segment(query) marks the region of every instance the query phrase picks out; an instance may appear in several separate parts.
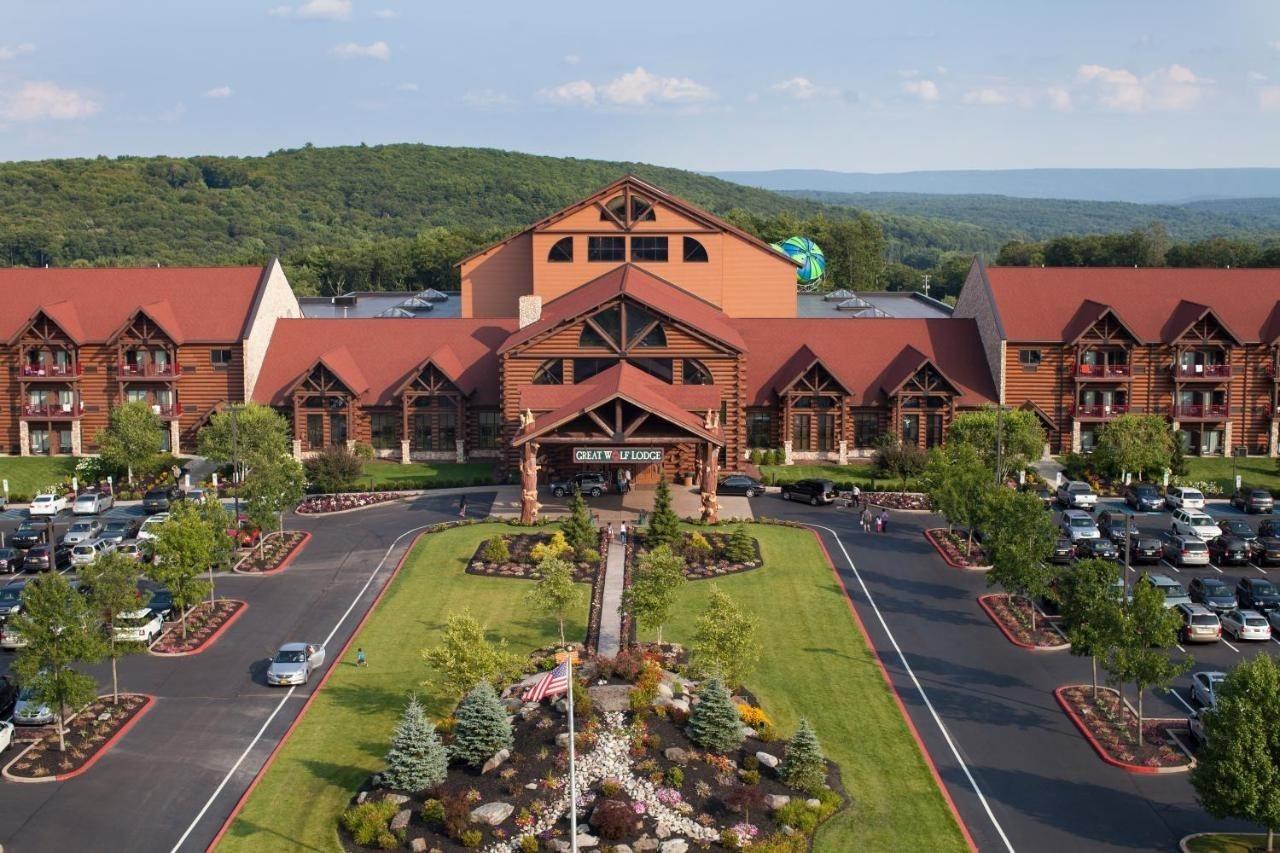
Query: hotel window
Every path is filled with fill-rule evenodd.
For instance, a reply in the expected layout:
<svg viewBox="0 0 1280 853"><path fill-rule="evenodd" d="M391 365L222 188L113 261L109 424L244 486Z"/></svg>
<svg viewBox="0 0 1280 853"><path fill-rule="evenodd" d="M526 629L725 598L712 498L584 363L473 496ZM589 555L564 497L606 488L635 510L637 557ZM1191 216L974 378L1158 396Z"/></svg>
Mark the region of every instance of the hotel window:
<svg viewBox="0 0 1280 853"><path fill-rule="evenodd" d="M882 435L880 414L873 412L854 413L853 419L854 425L854 445L861 448L867 448L877 445Z"/></svg>
<svg viewBox="0 0 1280 853"><path fill-rule="evenodd" d="M499 449L500 445L501 425L500 412L491 410L476 411L477 423L477 449L486 450Z"/></svg>
<svg viewBox="0 0 1280 853"><path fill-rule="evenodd" d="M389 450L395 448L398 442L396 424L397 416L389 413L371 413L370 417L371 427L371 443L374 448L380 450Z"/></svg>
<svg viewBox="0 0 1280 853"><path fill-rule="evenodd" d="M230 349L215 349L211 351L211 361L214 366L225 367L231 364L233 357L233 351Z"/></svg>
<svg viewBox="0 0 1280 853"><path fill-rule="evenodd" d="M619 237L594 236L588 238L588 262L620 262L625 261L625 237Z"/></svg>
<svg viewBox="0 0 1280 853"><path fill-rule="evenodd" d="M902 428L901 439L904 444L917 445L919 441L920 415L911 414L913 415L904 415L902 419Z"/></svg>
<svg viewBox="0 0 1280 853"><path fill-rule="evenodd" d="M631 259L635 262L666 262L668 258L668 238L664 236L650 237L632 236L631 241Z"/></svg>
<svg viewBox="0 0 1280 853"><path fill-rule="evenodd" d="M792 419L792 449L796 451L811 451L810 436L810 414L793 414Z"/></svg>
<svg viewBox="0 0 1280 853"><path fill-rule="evenodd" d="M573 239L571 236L562 238L552 245L548 254L548 262L573 262Z"/></svg>
<svg viewBox="0 0 1280 853"><path fill-rule="evenodd" d="M627 360L629 364L659 379L668 384L672 384L673 376L673 359L643 358L634 357Z"/></svg>
<svg viewBox="0 0 1280 853"><path fill-rule="evenodd" d="M563 384L563 359L549 359L541 364L534 373L531 384L538 385L558 385Z"/></svg>
<svg viewBox="0 0 1280 853"><path fill-rule="evenodd" d="M306 428L307 444L309 448L314 449L323 447L324 443L323 430L323 415L317 414L308 414L306 417Z"/></svg>
<svg viewBox="0 0 1280 853"><path fill-rule="evenodd" d="M1040 349L1021 349L1019 352L1019 359L1022 369L1028 371L1035 371L1040 364L1042 355Z"/></svg>
<svg viewBox="0 0 1280 853"><path fill-rule="evenodd" d="M428 414L414 414L411 422L412 436L412 447L417 450L424 451L433 450L432 441L433 437L432 424L432 416Z"/></svg>
<svg viewBox="0 0 1280 853"><path fill-rule="evenodd" d="M703 244L699 240L686 236L683 239L683 260L687 263L705 263L709 261L708 254Z"/></svg>
<svg viewBox="0 0 1280 853"><path fill-rule="evenodd" d="M747 412L747 442L750 447L767 448L771 447L773 443L773 414L769 412Z"/></svg>
<svg viewBox="0 0 1280 853"><path fill-rule="evenodd" d="M635 347L665 347L667 343L665 331L654 315L637 305L628 304L626 314L626 338Z"/></svg>
<svg viewBox="0 0 1280 853"><path fill-rule="evenodd" d="M439 445L438 450L445 451L452 451L456 450L457 426L456 412L443 412L438 415L440 428L438 432Z"/></svg>
<svg viewBox="0 0 1280 853"><path fill-rule="evenodd" d="M710 371L701 361L691 358L683 359L682 376L683 385L709 385L714 384L714 379Z"/></svg>
<svg viewBox="0 0 1280 853"><path fill-rule="evenodd" d="M836 419L834 415L821 414L817 416L817 451L831 451L835 449Z"/></svg>
<svg viewBox="0 0 1280 853"><path fill-rule="evenodd" d="M606 203L600 215L600 221L612 221L616 218L617 220L626 221L627 217L626 206L626 196L620 195L614 197ZM656 217L653 208L653 203L639 196L631 196L631 206L630 217L631 221L654 221Z"/></svg>

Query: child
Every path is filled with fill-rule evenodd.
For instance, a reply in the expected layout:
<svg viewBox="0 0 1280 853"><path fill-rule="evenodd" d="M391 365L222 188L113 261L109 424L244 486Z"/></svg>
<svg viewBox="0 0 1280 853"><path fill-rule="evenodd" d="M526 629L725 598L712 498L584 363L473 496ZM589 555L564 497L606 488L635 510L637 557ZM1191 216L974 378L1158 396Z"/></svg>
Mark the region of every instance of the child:
<svg viewBox="0 0 1280 853"><path fill-rule="evenodd" d="M357 649L356 664L357 667L367 667L367 662L365 654L362 647Z"/></svg>

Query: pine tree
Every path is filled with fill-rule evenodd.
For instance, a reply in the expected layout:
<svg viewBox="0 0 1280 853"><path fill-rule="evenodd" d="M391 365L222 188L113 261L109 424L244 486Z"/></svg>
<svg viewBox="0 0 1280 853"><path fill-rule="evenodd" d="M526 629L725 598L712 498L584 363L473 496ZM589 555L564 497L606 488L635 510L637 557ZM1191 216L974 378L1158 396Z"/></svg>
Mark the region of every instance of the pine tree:
<svg viewBox="0 0 1280 853"><path fill-rule="evenodd" d="M727 690L719 679L713 677L703 686L699 701L693 708L690 720L690 736L693 741L714 752L723 754L740 746L743 740L742 726L738 712Z"/></svg>
<svg viewBox="0 0 1280 853"><path fill-rule="evenodd" d="M512 748L513 736L511 724L495 690L489 682L483 681L476 685L457 708L453 742L450 748L451 756L465 761L473 767L480 767L499 750Z"/></svg>
<svg viewBox="0 0 1280 853"><path fill-rule="evenodd" d="M734 529L727 543L725 553L728 560L737 563L753 562L758 558L752 537L748 534L744 525L739 524Z"/></svg>
<svg viewBox="0 0 1280 853"><path fill-rule="evenodd" d="M448 754L439 737L434 726L427 718L424 710L416 697L412 697L407 705L391 742L391 747L386 756L388 768L382 776L388 787L416 792L433 788L442 783L447 776Z"/></svg>
<svg viewBox="0 0 1280 853"><path fill-rule="evenodd" d="M661 544L667 544L676 547L680 538L679 518L671 507L671 493L665 479L660 479L655 493L654 506L644 537L645 545L651 549Z"/></svg>
<svg viewBox="0 0 1280 853"><path fill-rule="evenodd" d="M816 734L806 719L802 719L795 734L787 744L784 759L779 769L780 776L792 788L807 791L815 790L825 785L826 765Z"/></svg>
<svg viewBox="0 0 1280 853"><path fill-rule="evenodd" d="M569 517L562 522L561 528L567 542L573 549L578 559L584 559L585 552L596 547L598 540L598 534L587 505L583 498L579 489L575 488L569 503Z"/></svg>

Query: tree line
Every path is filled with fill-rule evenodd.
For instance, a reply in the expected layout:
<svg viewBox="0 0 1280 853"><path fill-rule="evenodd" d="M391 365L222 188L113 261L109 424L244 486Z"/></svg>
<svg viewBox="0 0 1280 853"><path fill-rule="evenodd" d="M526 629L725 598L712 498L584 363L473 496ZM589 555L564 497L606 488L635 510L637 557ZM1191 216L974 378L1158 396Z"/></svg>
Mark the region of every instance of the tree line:
<svg viewBox="0 0 1280 853"><path fill-rule="evenodd" d="M1146 227L1116 234L1097 234L1078 236L1061 236L1041 241L1011 241L1002 246L996 257L996 264L1003 266L1098 267L1109 266L1199 268L1280 267L1280 246L1263 246L1253 241L1222 236L1187 242L1173 242L1159 222Z"/></svg>

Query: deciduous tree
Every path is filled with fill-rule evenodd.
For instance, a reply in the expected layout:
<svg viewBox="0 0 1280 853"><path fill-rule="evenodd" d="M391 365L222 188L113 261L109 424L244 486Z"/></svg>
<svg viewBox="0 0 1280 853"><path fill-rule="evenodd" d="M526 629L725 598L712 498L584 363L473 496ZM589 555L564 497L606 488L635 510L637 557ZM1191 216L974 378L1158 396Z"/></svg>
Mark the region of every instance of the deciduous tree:
<svg viewBox="0 0 1280 853"><path fill-rule="evenodd" d="M350 490L360 477L363 471L363 462L359 457L344 447L332 447L324 450L305 462L306 479L321 493L332 494Z"/></svg>
<svg viewBox="0 0 1280 853"><path fill-rule="evenodd" d="M138 565L131 559L114 551L103 554L95 561L81 568L80 579L89 592L89 602L92 610L101 619L106 637L105 653L111 664L113 704L118 702L119 693L117 663L120 658L145 651L144 643L117 640L116 628L121 625L124 616L146 608L151 597L151 592L140 590L137 584Z"/></svg>
<svg viewBox="0 0 1280 853"><path fill-rule="evenodd" d="M1092 670L1092 682L1095 701L1098 693L1097 659L1104 656L1115 646L1121 618L1121 595L1116 583L1122 570L1117 564L1105 560L1091 559L1081 561L1059 577L1058 598L1072 656L1089 656Z"/></svg>
<svg viewBox="0 0 1280 853"><path fill-rule="evenodd" d="M241 480L247 474L253 460L268 459L289 455L289 426L285 418L271 407L255 403L247 403L234 411L226 410L213 414L198 436L197 445L199 454L219 464L239 463Z"/></svg>
<svg viewBox="0 0 1280 853"><path fill-rule="evenodd" d="M289 455L279 455L271 458L254 458L249 473L241 487L241 496L245 501L246 511L249 517L264 533L259 542L259 549L264 547L262 541L267 530L274 526L283 533L283 514L285 510L297 504L304 494L304 476L302 466Z"/></svg>
<svg viewBox="0 0 1280 853"><path fill-rule="evenodd" d="M1140 582L1134 585L1133 593L1121 608L1116 644L1104 658L1104 666L1117 680L1134 682L1137 692L1136 707L1139 745L1143 744L1143 694L1149 687L1166 688L1173 679L1189 669L1193 663L1192 659L1174 660L1167 651L1176 645L1181 619L1177 612L1165 606L1164 594L1152 584Z"/></svg>
<svg viewBox="0 0 1280 853"><path fill-rule="evenodd" d="M546 557L538 563L539 578L528 595L529 602L537 609L557 617L561 646L565 643L564 623L567 614L581 599L581 591L573 581L573 566L565 560L553 557Z"/></svg>
<svg viewBox="0 0 1280 853"><path fill-rule="evenodd" d="M506 640L502 638L492 642L486 638L484 626L466 609L449 615L440 645L423 650L422 655L425 662L439 672L438 681L453 695L461 696L482 680L495 685L513 677L521 671L522 662L517 655L509 651Z"/></svg>
<svg viewBox="0 0 1280 853"><path fill-rule="evenodd" d="M207 571L218 553L219 544L216 537L226 532L212 530L196 508L185 502L178 502L171 508L169 519L159 526L155 541L155 559L146 569L147 576L170 589L174 604L180 612L183 637L187 636L187 610L199 602L212 585L199 576Z"/></svg>
<svg viewBox="0 0 1280 853"><path fill-rule="evenodd" d="M145 401L132 401L113 408L109 415L108 426L97 435L101 458L114 469L127 471L128 480L132 484L134 470L143 467L161 452L163 437L163 427L160 419Z"/></svg>
<svg viewBox="0 0 1280 853"><path fill-rule="evenodd" d="M670 546L663 544L643 554L637 562L635 573L631 586L624 591L621 606L622 611L630 613L640 627L657 630L657 643L662 644L662 627L669 615L677 593L687 581L684 572L686 565L685 560L671 550Z"/></svg>
<svg viewBox="0 0 1280 853"><path fill-rule="evenodd" d="M755 624L719 586L712 585L708 605L698 619L691 651L691 665L699 675L715 675L734 685L741 684L759 658L761 651L756 636Z"/></svg>
<svg viewBox="0 0 1280 853"><path fill-rule="evenodd" d="M1115 477L1125 472L1131 472L1142 478L1143 473L1158 474L1171 466L1175 444L1175 439L1171 426L1161 415L1123 414L1105 423L1100 431L1092 456L1094 466L1103 473Z"/></svg>
<svg viewBox="0 0 1280 853"><path fill-rule="evenodd" d="M1036 495L1000 487L991 494L983 527L987 535L983 542L993 567L987 576L987 584L999 584L1012 596L1020 597L1026 600L1033 632L1036 625L1035 600L1048 593L1057 569L1047 561L1057 540L1052 518Z"/></svg>
<svg viewBox="0 0 1280 853"><path fill-rule="evenodd" d="M1033 412L1006 408L998 417L995 408L957 414L948 430L948 442L969 445L980 454L989 471L994 473L998 454L1002 461L1002 472L1019 471L1041 457L1046 439L1038 417Z"/></svg>
<svg viewBox="0 0 1280 853"><path fill-rule="evenodd" d="M974 533L986 510L986 504L994 488L991 472L976 448L966 443L951 442L931 450L922 478L927 492L935 508L948 522L949 528L957 524L966 528L968 534L967 553L971 553Z"/></svg>

